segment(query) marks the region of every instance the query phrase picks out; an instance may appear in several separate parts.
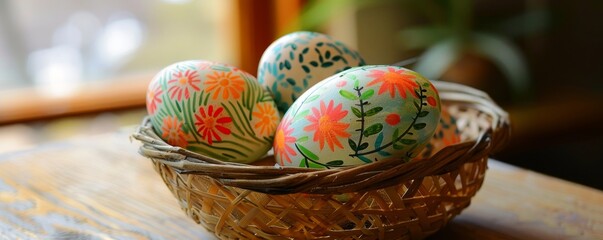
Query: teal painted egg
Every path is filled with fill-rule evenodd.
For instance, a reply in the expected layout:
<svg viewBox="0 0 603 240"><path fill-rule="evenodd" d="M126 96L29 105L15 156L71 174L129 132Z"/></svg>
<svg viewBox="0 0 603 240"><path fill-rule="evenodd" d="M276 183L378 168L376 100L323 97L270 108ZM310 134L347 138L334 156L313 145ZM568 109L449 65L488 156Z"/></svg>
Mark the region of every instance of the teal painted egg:
<svg viewBox="0 0 603 240"><path fill-rule="evenodd" d="M363 59L358 52L324 34L312 32L294 32L281 37L271 44L265 51L260 60L258 68L258 79L260 83L272 93L278 108L282 113L286 112L292 103L309 88L318 82L332 75L352 67L360 66L365 64Z"/></svg>
<svg viewBox="0 0 603 240"><path fill-rule="evenodd" d="M171 145L181 147L218 159L226 161L245 163L253 162L262 156L270 149L276 128L279 122L279 115L274 102L269 92L263 89L253 76L237 68L228 65L199 60L175 63L161 70L150 83L147 91L146 106L154 129L161 138Z"/></svg>
<svg viewBox="0 0 603 240"><path fill-rule="evenodd" d="M350 69L325 79L312 87L299 97L285 114L277 129L274 142L275 161L280 165L314 168L330 168L370 163L390 158L396 158L406 162L418 155L433 135L440 118L440 100L436 89L427 79L408 69L392 66L364 66Z"/></svg>

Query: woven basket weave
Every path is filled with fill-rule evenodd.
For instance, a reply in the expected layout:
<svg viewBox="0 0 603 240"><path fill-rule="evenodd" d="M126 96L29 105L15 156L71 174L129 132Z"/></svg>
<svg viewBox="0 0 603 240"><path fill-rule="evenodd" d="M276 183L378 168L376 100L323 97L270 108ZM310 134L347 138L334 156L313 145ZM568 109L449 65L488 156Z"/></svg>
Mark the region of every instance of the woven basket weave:
<svg viewBox="0 0 603 240"><path fill-rule="evenodd" d="M461 143L445 147L427 159L405 163L395 160L385 160L363 165L345 168L323 169L247 165L220 161L178 147L170 146L157 136L147 117L132 136L143 143L139 151L142 155L151 159L155 168L189 217L223 239L421 239L437 231L469 205L472 198L481 186L484 179L489 155L497 151L507 142L509 135L509 122L507 114L483 92L458 84L432 81L440 93L443 105L456 119L461 135ZM267 156L266 162L273 156Z"/></svg>

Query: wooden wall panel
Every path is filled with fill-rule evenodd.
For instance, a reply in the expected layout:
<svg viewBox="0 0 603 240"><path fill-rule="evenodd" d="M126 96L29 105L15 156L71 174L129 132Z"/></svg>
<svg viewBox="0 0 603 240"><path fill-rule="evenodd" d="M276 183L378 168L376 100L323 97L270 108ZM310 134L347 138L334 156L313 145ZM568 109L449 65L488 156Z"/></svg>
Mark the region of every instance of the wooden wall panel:
<svg viewBox="0 0 603 240"><path fill-rule="evenodd" d="M238 0L239 26L240 68L256 76L258 63L264 51L275 39L289 31L293 31L297 30L295 23L306 0L290 0L286 1L272 0L256 0L252 1L246 0Z"/></svg>

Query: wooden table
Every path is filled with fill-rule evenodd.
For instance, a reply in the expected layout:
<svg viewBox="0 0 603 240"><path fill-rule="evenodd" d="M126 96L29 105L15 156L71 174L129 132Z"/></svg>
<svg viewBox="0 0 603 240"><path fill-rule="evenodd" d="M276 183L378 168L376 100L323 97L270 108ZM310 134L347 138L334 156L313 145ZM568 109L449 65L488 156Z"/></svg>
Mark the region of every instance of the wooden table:
<svg viewBox="0 0 603 240"><path fill-rule="evenodd" d="M124 131L43 145L30 150L0 155L0 239L40 238L51 239L214 239L213 235L184 215L175 199L152 168L150 161L138 155L137 150L139 143L128 139L131 128ZM491 160L485 183L469 207L444 229L436 234L432 239L603 239L603 192Z"/></svg>

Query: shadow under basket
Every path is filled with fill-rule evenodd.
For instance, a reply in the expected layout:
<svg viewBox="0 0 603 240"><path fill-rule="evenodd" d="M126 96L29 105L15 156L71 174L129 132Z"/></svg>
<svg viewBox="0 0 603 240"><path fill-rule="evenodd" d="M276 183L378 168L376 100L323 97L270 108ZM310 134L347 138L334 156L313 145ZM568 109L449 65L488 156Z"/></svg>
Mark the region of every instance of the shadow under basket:
<svg viewBox="0 0 603 240"><path fill-rule="evenodd" d="M442 105L456 118L462 142L445 147L428 158L405 163L396 159L380 161L368 164L344 168L326 169L311 169L291 167L259 166L225 162L207 157L166 143L156 135L147 117L132 136L143 143L138 152L152 160L155 168L189 217L223 239L419 239L424 238L444 227L451 219L471 204L471 200L483 183L489 155L501 149L509 137L509 122L507 114L483 92L461 85L447 82L433 81L440 94Z"/></svg>

